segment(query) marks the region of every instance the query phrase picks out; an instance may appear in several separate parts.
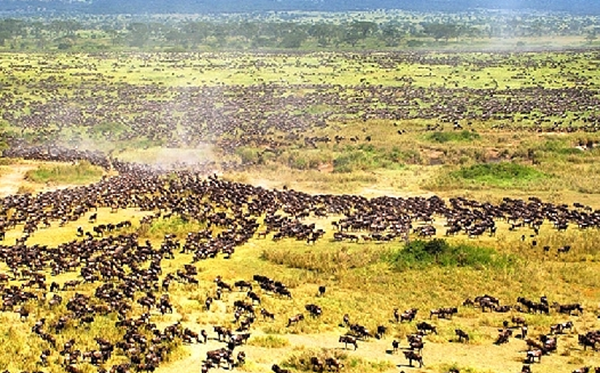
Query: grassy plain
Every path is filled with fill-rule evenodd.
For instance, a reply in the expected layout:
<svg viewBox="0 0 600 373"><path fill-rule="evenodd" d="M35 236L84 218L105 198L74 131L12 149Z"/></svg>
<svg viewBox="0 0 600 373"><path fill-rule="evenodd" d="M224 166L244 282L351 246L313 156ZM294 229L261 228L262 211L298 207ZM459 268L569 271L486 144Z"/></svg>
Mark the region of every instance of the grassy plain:
<svg viewBox="0 0 600 373"><path fill-rule="evenodd" d="M274 362L297 372L308 371L306 359L315 355L340 357L349 372L445 372L453 366L464 372L518 372L527 348L518 338L501 347L492 344L503 321L520 314L483 313L461 305L464 298L489 293L512 305L520 295L537 300L542 294L559 303L581 302L587 311L581 316L525 314L532 336L548 332L550 324L574 319L577 331L560 337L558 353L543 358L543 363L534 365L534 372L570 372L582 366L600 365L600 354L578 347L576 333L600 327L597 316L600 299L600 231L573 228L559 233L545 222L534 246L528 228L510 232L506 221L499 221L497 237L448 237L449 244L483 254L472 261L445 260L443 265L431 260L412 267L403 243L334 242L331 222L339 216L309 219L328 232L323 239L310 246L301 241L254 238L237 250L231 259L215 258L197 263L199 286L175 284L169 292L176 312L162 316L154 309L151 317L162 327L177 320L196 331L218 324L232 325L232 301L245 298L242 292L229 293L209 311L204 310L204 299L214 293L214 278L219 274L225 281L250 280L255 273L265 274L290 286L294 296L291 301L265 295L261 306L276 314L275 322L258 319L247 348L248 362L240 371L267 372ZM103 150L120 159L161 165L176 162L231 160L247 162L243 170L223 172L224 178L267 188L288 188L311 193L360 194L366 196L460 196L499 204L503 197L524 198L535 196L552 203L581 203L597 208L600 204L600 136L595 132L543 132L535 130L538 119L582 126L585 119L598 114L598 107L583 113L565 112L564 116L516 115L517 119L460 120L463 130L454 130L450 122L435 131L425 129L441 122L438 118L408 119L361 118L361 110L348 116L344 108L316 102L294 115L332 113L323 127L315 128L309 136L333 138L340 133L346 139L307 147L300 137L274 152L265 152L265 146L245 146L228 153L209 143L193 147L161 146L161 140L137 137L111 141L110 136L131 132L125 123L105 123L102 128L60 127L50 120L48 126L62 143ZM24 100L44 102L53 98L40 82L57 81L57 91L74 97L73 86L95 95L118 98L118 91L93 92L94 84L101 82L122 88L220 86L254 87L263 85L284 86L288 95L303 98L323 83L325 91L368 98L365 107L375 108L387 106L366 89L371 86L457 89L498 89L496 96L511 97L511 89L556 88L600 87L598 52L460 53L458 64L428 62L458 57L451 51L424 53L425 62L386 63L385 54L369 53L254 54L248 53L192 53L180 55L124 53L115 57L81 54L1 54L2 82ZM47 344L28 333L37 319L46 316L51 324L60 313L30 302L31 318L21 321L15 313L0 313L0 367L15 371L39 369L38 357ZM423 369L409 368L402 356L388 354L393 339L401 339L415 331L415 323L392 323L392 309L419 308L418 320L427 320L429 308L459 306L459 313L451 320L435 320L440 334L427 338ZM78 175L62 178L73 165L53 166L61 178L35 177L49 164L17 160L0 168L1 185L17 186L3 190L3 194L34 193L57 187L83 182ZM184 222L176 216L142 227L138 220L148 213L130 209L113 214L101 208L98 223L114 223L127 219L134 221L131 229L157 247L168 232L181 237L205 227L203 222ZM391 330L384 339L360 343L358 351L342 350L336 339L347 330L339 326L345 313L354 321L373 329L384 324ZM197 371L206 351L222 346L212 339L208 345L180 345L157 373ZM86 331L73 325L57 339L59 345L74 337L81 349L93 349L95 335L117 339L114 314L98 318ZM91 229L86 216L63 227L53 226L34 233L27 243L54 246L76 239L76 226ZM303 311L306 303L317 303L325 310L322 317L287 328L287 318ZM175 259L165 261L164 272L173 272L192 260L190 254L176 254ZM162 102L155 111L169 111L177 95L169 89L164 95L147 99ZM464 345L453 341L456 327L468 332L472 341ZM62 372L62 357L54 355L44 372ZM4 244L13 244L22 232L21 227L8 231ZM573 251L559 257L554 248L570 243ZM51 278L60 283L78 277L74 272ZM443 236L445 220L435 217L439 236ZM326 297L316 298L318 285L327 285ZM124 361L124 354L115 354L106 366ZM92 293L94 286L85 283L76 292ZM85 373L97 370L88 363L80 364ZM6 134L21 131L6 123ZM35 132L25 129L24 136L35 139ZM540 249L547 244L554 249L548 254ZM31 80L38 90L20 83ZM422 101L410 109L431 105ZM134 315L143 312L136 304ZM65 291L65 299L76 291Z"/></svg>

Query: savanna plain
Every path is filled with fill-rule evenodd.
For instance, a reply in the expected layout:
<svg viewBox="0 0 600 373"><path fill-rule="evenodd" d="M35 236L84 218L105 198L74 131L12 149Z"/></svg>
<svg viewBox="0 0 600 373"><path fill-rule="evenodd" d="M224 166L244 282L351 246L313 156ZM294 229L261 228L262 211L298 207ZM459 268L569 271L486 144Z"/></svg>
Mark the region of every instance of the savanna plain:
<svg viewBox="0 0 600 373"><path fill-rule="evenodd" d="M10 372L199 372L203 371L280 372L334 371L363 373L386 372L571 372L600 366L600 164L600 52L592 47L572 50L486 51L210 52L5 53L0 56L0 103L3 156L0 160L0 293L0 367Z"/></svg>

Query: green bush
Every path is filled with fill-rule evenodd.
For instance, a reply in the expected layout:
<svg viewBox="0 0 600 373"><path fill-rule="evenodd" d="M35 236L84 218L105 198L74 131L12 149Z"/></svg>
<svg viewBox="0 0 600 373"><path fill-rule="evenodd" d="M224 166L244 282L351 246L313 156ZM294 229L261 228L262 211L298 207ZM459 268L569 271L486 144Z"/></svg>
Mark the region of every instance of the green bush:
<svg viewBox="0 0 600 373"><path fill-rule="evenodd" d="M452 245L443 239L436 239L429 241L417 240L409 243L402 249L384 254L384 261L388 262L394 269L399 270L424 268L428 266L435 265L446 267L471 267L477 269L482 269L488 267L504 267L512 263L513 258L506 256L499 256L494 249L483 247L478 247L465 244Z"/></svg>
<svg viewBox="0 0 600 373"><path fill-rule="evenodd" d="M450 176L458 178L482 182L493 185L514 184L520 182L527 182L546 178L547 175L531 167L509 162L496 163L478 164L462 168L451 173Z"/></svg>
<svg viewBox="0 0 600 373"><path fill-rule="evenodd" d="M333 160L334 172L343 173L358 171L367 171L384 168L387 169L393 169L400 168L405 165L401 162L406 158L414 157L413 153L403 154L398 148L394 148L390 151L383 149L375 148L372 144L358 146L357 148L349 147L341 154Z"/></svg>

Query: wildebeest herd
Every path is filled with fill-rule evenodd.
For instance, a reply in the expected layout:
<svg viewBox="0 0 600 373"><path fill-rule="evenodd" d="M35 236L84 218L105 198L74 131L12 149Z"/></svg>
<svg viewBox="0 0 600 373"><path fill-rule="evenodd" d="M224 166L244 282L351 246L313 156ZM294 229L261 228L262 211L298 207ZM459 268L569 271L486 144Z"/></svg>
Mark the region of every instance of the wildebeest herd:
<svg viewBox="0 0 600 373"><path fill-rule="evenodd" d="M268 231L261 239L292 239L310 242L324 239L326 231L303 221L308 217L343 216L334 221L333 241L350 240L398 241L420 232L418 228L430 226L435 219L444 219L453 234L492 234L499 218L534 233L544 223L553 225L558 230L569 225L587 229L600 226L600 212L580 204L573 207L545 202L532 196L526 200L506 198L498 205L460 198L445 201L438 197L380 197L370 199L354 195L312 195L292 190L271 190L228 181L189 170L157 171L145 166L120 162L94 154L90 161L119 170L119 175L85 186L35 194L10 195L0 200L0 226L3 234L24 227L21 236L0 247L0 258L10 271L1 275L2 312L16 312L21 319L37 318L31 336L48 342L39 359L41 372L51 357L60 356L59 362L67 372L80 372L83 363L97 366L99 372L153 371L167 358L175 340L185 343L207 343L207 330L193 331L178 322L161 329L152 321L153 311L164 315L175 311L169 297L169 285L174 282L195 285L198 261L219 256L229 258L263 228ZM240 289L247 296L234 302L235 327L215 325L213 331L226 346L208 352L202 370L223 366L232 369L245 363L247 354L239 349L249 338L262 297L269 295L283 300L294 298L291 289L280 281L258 274L252 279L238 279L233 284L220 277L216 278L214 298L206 299L206 308L224 292ZM205 229L179 237L167 234L160 244L141 242L131 222L93 234L83 235L74 231L72 240L54 247L38 244L29 245L28 240L49 225L76 222L85 216L94 224L100 208L121 209L139 209L150 214L139 222L145 226L167 215L205 224ZM572 332L574 324L572 320L552 326L547 334L528 339L526 322L514 317L502 326L495 344L509 343L516 327L529 349L524 360L527 364L540 363L543 355L556 352L558 335ZM569 316L583 314L584 308L579 304L553 304L544 296L539 302L521 297L512 305L501 305L499 299L486 295L464 301L463 307L478 307L484 312L560 313ZM121 338L113 341L97 336L95 349L81 350L74 341L59 342L65 328L83 327L106 315L115 315ZM427 335L439 331L429 320L450 319L461 312L457 305L429 310L428 321L417 322L404 354L409 364L425 365L422 353ZM339 337L339 342L356 350L360 342L373 337L382 338L387 332L386 325L379 325L375 334L346 315L343 321L349 332ZM327 288L320 286L313 302L305 305L306 313L316 319L328 311L317 300L327 296ZM577 337L581 347L595 349L600 341L600 331L584 330ZM163 273L164 263L175 258L175 253L193 254L191 262L176 270ZM66 304L66 311L50 321L30 306L54 308ZM402 312L394 309L393 316L397 323L414 321L419 309L412 308ZM343 369L343 363L332 358L326 361L314 360L314 368ZM84 158L86 153L61 149L60 153L69 160ZM300 313L288 316L288 327L304 322L305 314ZM51 277L77 272L77 279L56 283ZM104 365L115 354L128 361L108 367ZM457 328L457 341L469 342L469 334ZM263 308L259 311L264 320L280 317ZM89 294L80 293L81 286L90 286L95 289ZM400 343L394 340L392 353L399 349ZM286 370L274 364L273 372Z"/></svg>
<svg viewBox="0 0 600 373"><path fill-rule="evenodd" d="M560 58L523 54L514 59L511 53L500 53L487 58L467 57L461 54L433 55L426 53L342 54L337 57L352 62L370 64L390 74L403 64L422 64L424 78L431 77L431 68L441 66L456 69L468 64L474 72L508 65L515 72L512 81L522 82L522 87L509 88L493 85L482 89L451 85L454 75L436 77L444 84L428 86L410 84L414 78L407 76L398 77L403 84L389 85L374 84L340 85L323 82L294 85L277 81L247 86L237 85L194 85L183 87L173 87L159 83L133 84L118 82L99 72L94 63L85 63L74 57L71 63L74 68L89 70L89 74L73 75L73 82L66 83L56 77L67 67L59 61L12 63L4 69L43 75L46 79L32 80L14 78L10 83L16 86L26 86L35 99L28 100L12 92L1 92L0 97L1 118L22 132L8 135L9 142L16 142L26 135L45 141L59 141L67 130L83 128L85 137L70 139L76 144L87 136L94 136L111 143L143 139L167 147L193 147L209 143L226 153L234 153L241 146L252 147L276 153L293 143L305 148L315 147L320 142L346 142L359 140L342 132L335 136L307 136L310 130L321 129L340 116L355 116L361 120L380 119L395 121L402 120L439 120L432 130L441 130L446 122L450 128L466 128L472 122L494 121L494 128L505 130L547 132L596 132L600 123L599 100L586 74L569 71L569 63L597 59L597 51L563 51ZM145 66L154 64L167 66L174 71L197 59L218 60L219 56L186 54L168 57L142 54L138 56ZM535 70L554 69L558 77L566 78L562 86L548 89L535 76ZM322 67L329 67L337 74L348 74L336 66L339 62L333 55L321 60ZM271 68L268 55L262 57L253 67ZM291 88L304 91L302 95L288 94ZM240 60L238 65L230 68L249 68ZM327 107L322 112L311 110L316 106ZM292 108L304 114L294 115L286 108ZM369 141L372 134L367 133L361 140ZM52 159L54 150L46 157ZM301 67L309 64L298 61Z"/></svg>
<svg viewBox="0 0 600 373"><path fill-rule="evenodd" d="M165 168L126 162L98 151L78 150L57 145L64 132L80 133L109 142L145 141L169 147L192 147L210 143L229 156L242 147L261 149L256 162L293 144L301 149L312 149L323 143L339 145L371 141L374 134L365 129L360 137L339 131L335 136L313 136L306 133L327 127L331 121L384 119L390 122L421 119L439 122L424 129L437 132L447 126L457 130L479 121L494 121L493 129L561 133L598 131L600 100L584 75L567 71L569 60L581 58L581 51L564 52L564 60L526 56L513 60L510 54L469 60L472 70L494 68L510 62L512 70L558 69L573 83L552 89L542 88L529 73L515 73L514 79L525 82L521 88L492 86L485 89L457 87L445 76L441 86L416 85L410 76L397 77L397 85L307 83L296 86L303 94L290 94L290 84L275 83L240 86L210 85L179 87L160 84L139 85L117 82L95 71L96 66L78 66L91 72L73 77L72 83L63 83L53 74L63 74L64 65L47 63L12 65L6 71L41 72L46 78L29 80L10 75L11 84L24 87L40 100L30 100L9 89L0 91L0 113L14 130L1 137L9 146L2 156L47 161L74 162L82 160L119 174L89 185L39 193L9 195L0 199L0 261L6 273L0 273L1 311L33 324L29 336L39 348L38 372L58 366L69 373L88 371L119 373L155 370L167 361L179 344L221 343L221 347L207 352L199 369L204 373L214 369L238 369L251 359L245 347L258 323L284 319L287 330L321 320L329 312L324 301L332 291L320 285L312 299L288 314L277 314L263 302L267 298L287 303L295 300L293 287L261 273L249 278L216 277L212 293L201 301L207 312L223 301L234 322L195 329L180 322L163 326L155 319L178 312L172 296L173 286L200 287L199 266L208 258L228 259L239 253L250 240L294 240L308 247L329 239L332 245L399 242L417 238L462 236L467 239L496 235L502 225L529 238L533 249L542 224L560 233L569 230L592 230L600 226L600 211L580 203L570 205L546 202L536 197L504 199L498 204L459 197L365 197L357 195L312 195L291 189L274 190L228 181L211 174L216 170L237 170L255 161L211 161ZM551 325L547 333L531 337L525 317L513 316L500 325L495 343L500 346L519 338L524 342L523 372L533 371L545 355L556 354L561 336L577 333L577 346L560 345L566 349L597 350L600 334L576 320L586 309L579 303L565 304L521 297L511 304L501 304L498 298L485 294L459 304L445 304L425 312L410 304L390 309L391 325L363 325L348 313L341 322L346 332L336 338L341 349L356 350L370 338L385 339L391 326L407 323L414 329L403 342L393 338L391 355L402 349L407 366L428 364L426 343L445 323L453 323L465 307L475 307L486 313L535 315L564 314L565 321ZM418 53L343 55L349 60L362 60L392 72L400 63L423 63L426 79L428 66L460 67L465 61L459 54L437 55ZM172 217L204 227L178 236L170 233L155 241L140 238L143 230ZM31 242L45 228L74 226L72 239L55 246ZM112 336L95 335L92 344L64 337L69 330L86 330L101 321L118 330ZM339 371L347 368L342 358L331 356L312 356L307 365L314 371ZM123 220L100 224L99 216L134 209L146 213L139 221ZM165 64L177 71L179 61L166 60L166 56L142 55L148 64ZM544 246L538 250L563 255L578 249L569 245ZM472 343L473 334L453 326L457 342ZM274 357L269 365L274 373L290 371ZM174 269L169 265L185 253L191 260ZM599 58L595 50L583 53L589 61ZM324 59L323 65L337 70L337 61ZM94 225L88 230L79 225L82 220ZM51 140L43 145L29 145L40 140ZM577 372L594 371L586 365ZM287 108L304 112L300 116Z"/></svg>

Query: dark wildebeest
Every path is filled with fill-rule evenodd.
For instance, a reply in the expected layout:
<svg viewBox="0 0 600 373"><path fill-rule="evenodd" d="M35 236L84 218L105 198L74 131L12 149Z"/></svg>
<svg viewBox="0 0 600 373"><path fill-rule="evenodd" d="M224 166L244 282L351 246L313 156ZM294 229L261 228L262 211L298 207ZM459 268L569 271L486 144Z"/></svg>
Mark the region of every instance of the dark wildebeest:
<svg viewBox="0 0 600 373"><path fill-rule="evenodd" d="M288 319L288 322L287 327L289 327L294 324L298 323L299 321L304 320L304 315L302 314L298 314L294 316L293 316Z"/></svg>
<svg viewBox="0 0 600 373"><path fill-rule="evenodd" d="M319 286L318 291L318 295L316 296L320 297L324 296L324 295L326 291L326 287L324 286Z"/></svg>
<svg viewBox="0 0 600 373"><path fill-rule="evenodd" d="M413 366L412 362L413 360L419 362L419 368L420 368L424 365L423 362L422 355L419 354L413 351L403 351L405 358L409 360L409 366Z"/></svg>
<svg viewBox="0 0 600 373"><path fill-rule="evenodd" d="M345 345L345 347L343 348L347 349L347 345L350 344L354 345L354 350L356 350L358 346L357 343L357 338L353 336L348 335L344 335L339 337L339 343L344 343Z"/></svg>
<svg viewBox="0 0 600 373"><path fill-rule="evenodd" d="M459 342L463 342L464 341L469 342L469 335L465 332L460 329L455 329L455 333L458 337L459 338Z"/></svg>

